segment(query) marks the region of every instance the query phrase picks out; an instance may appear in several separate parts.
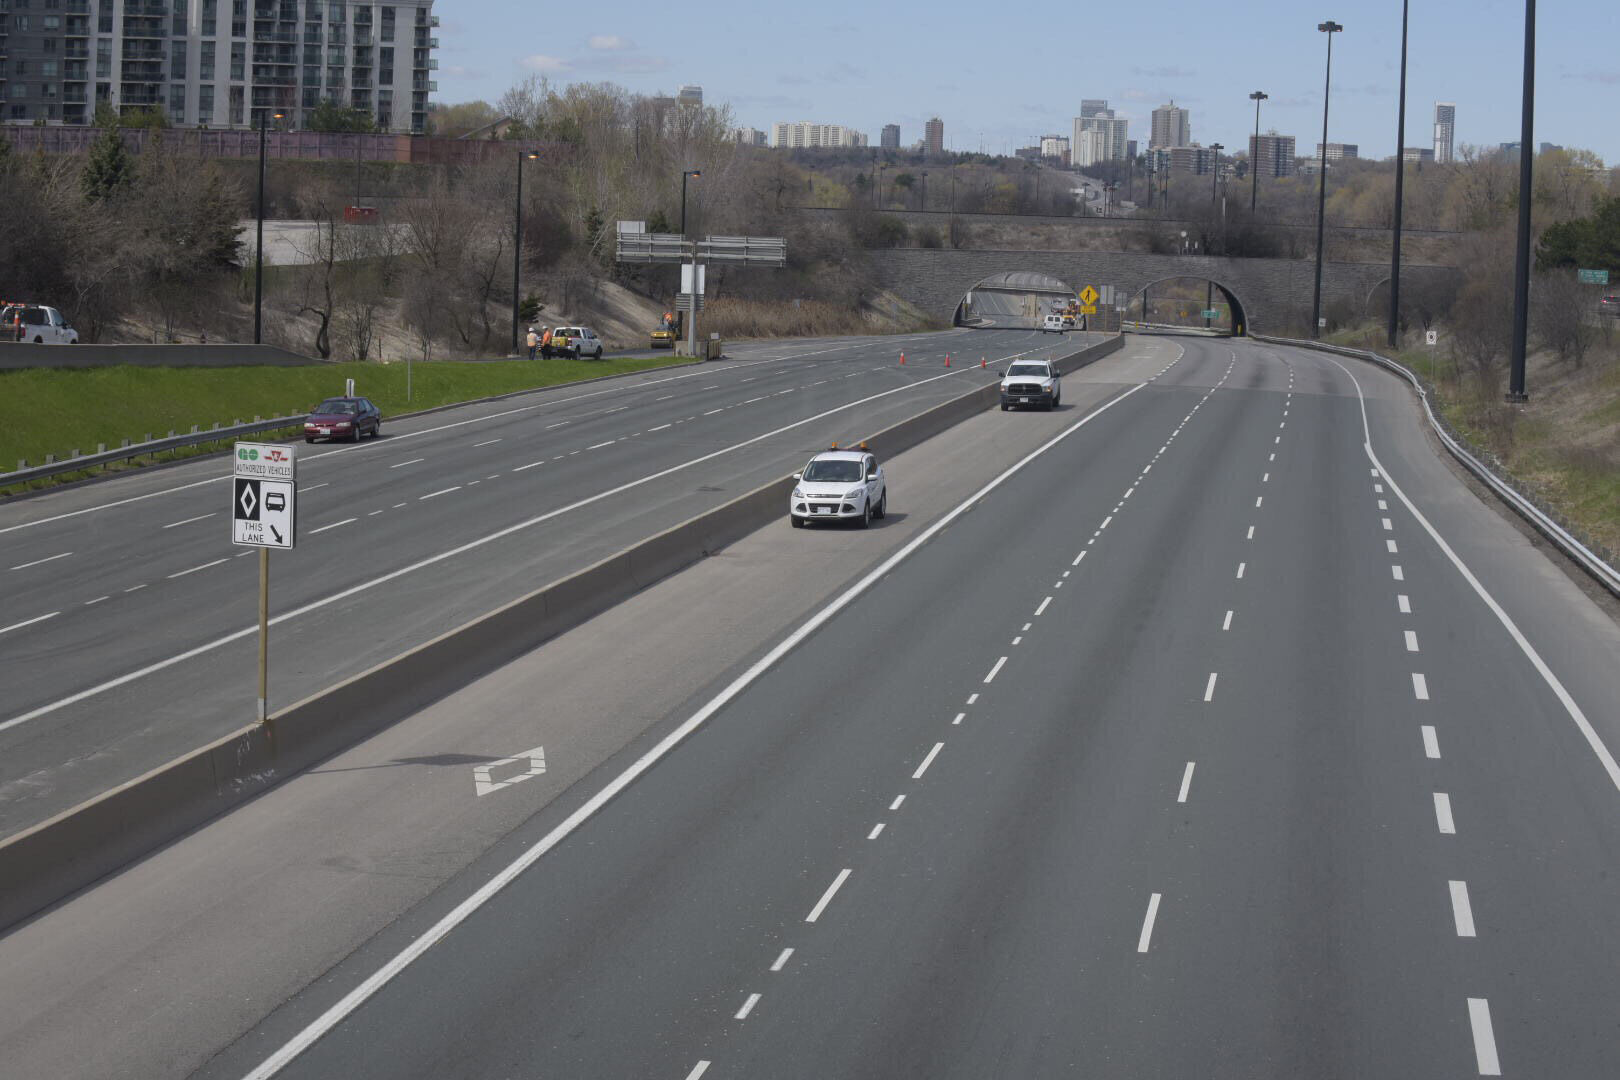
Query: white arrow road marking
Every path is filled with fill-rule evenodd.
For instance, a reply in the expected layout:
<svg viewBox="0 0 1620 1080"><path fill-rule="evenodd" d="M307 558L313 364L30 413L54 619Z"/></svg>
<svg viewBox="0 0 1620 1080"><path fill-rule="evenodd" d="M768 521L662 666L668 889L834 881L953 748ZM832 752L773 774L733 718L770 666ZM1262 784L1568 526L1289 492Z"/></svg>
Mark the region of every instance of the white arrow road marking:
<svg viewBox="0 0 1620 1080"><path fill-rule="evenodd" d="M474 768L476 795L480 797L545 773L546 767L544 747L537 747L519 755L487 763ZM515 764L524 764L528 766L527 770L498 781L492 779L492 772Z"/></svg>

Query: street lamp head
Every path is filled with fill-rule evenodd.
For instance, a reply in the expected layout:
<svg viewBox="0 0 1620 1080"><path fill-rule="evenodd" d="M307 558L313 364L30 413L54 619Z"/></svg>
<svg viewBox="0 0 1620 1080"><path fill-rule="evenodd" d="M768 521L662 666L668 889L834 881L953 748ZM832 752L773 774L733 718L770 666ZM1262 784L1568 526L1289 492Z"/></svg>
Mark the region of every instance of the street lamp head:
<svg viewBox="0 0 1620 1080"><path fill-rule="evenodd" d="M1342 32L1344 27L1340 24L1331 20L1318 24L1318 30L1327 33Z"/></svg>
<svg viewBox="0 0 1620 1080"><path fill-rule="evenodd" d="M1265 100L1269 98L1269 95L1264 92L1256 91L1249 95L1249 100L1260 101Z"/></svg>
<svg viewBox="0 0 1620 1080"><path fill-rule="evenodd" d="M683 177L701 177L701 170L685 170L683 173Z"/></svg>

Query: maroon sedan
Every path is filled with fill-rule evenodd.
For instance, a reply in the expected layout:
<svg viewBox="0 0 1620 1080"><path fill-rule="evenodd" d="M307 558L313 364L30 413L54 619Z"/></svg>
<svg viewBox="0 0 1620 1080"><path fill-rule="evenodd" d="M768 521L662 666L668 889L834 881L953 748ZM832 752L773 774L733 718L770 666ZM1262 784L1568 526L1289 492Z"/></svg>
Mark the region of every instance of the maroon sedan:
<svg viewBox="0 0 1620 1080"><path fill-rule="evenodd" d="M339 397L325 400L315 407L307 417L304 425L306 442L312 443L318 438L340 438L358 442L364 434L380 436L380 411L372 402L362 397Z"/></svg>

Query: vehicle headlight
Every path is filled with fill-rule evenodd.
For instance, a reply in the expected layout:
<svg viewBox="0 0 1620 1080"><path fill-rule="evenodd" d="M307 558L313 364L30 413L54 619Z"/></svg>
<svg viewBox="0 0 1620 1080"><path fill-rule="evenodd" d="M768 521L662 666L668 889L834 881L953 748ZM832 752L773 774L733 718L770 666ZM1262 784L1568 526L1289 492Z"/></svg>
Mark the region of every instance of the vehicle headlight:
<svg viewBox="0 0 1620 1080"><path fill-rule="evenodd" d="M340 428L344 428L350 426L350 421L339 421L334 424L334 426Z"/></svg>
<svg viewBox="0 0 1620 1080"><path fill-rule="evenodd" d="M804 493L801 488L796 487L792 493L792 499L800 499L804 498Z"/></svg>
<svg viewBox="0 0 1620 1080"><path fill-rule="evenodd" d="M865 493L864 487L857 487L848 492L845 497L845 501L858 501Z"/></svg>

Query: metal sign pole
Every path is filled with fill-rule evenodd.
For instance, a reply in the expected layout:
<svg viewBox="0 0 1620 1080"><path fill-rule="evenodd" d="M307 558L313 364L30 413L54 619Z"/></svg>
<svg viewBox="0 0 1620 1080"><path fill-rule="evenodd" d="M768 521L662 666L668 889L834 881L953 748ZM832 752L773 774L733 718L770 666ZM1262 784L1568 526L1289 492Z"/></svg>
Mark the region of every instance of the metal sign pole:
<svg viewBox="0 0 1620 1080"><path fill-rule="evenodd" d="M259 724L267 721L267 687L269 563L269 547L261 547L259 555L259 597L258 616L259 624L257 717Z"/></svg>

